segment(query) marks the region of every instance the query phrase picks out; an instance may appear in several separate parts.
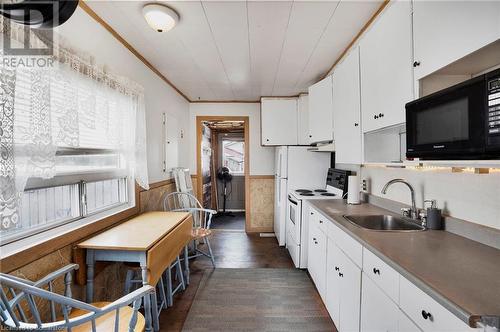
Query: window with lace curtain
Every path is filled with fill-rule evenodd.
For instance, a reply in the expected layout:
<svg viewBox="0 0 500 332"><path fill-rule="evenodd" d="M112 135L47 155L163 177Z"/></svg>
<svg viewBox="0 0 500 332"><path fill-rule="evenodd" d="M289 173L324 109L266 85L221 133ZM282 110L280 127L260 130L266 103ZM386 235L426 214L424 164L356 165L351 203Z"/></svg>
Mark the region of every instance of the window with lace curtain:
<svg viewBox="0 0 500 332"><path fill-rule="evenodd" d="M0 199L1 229L1 245L75 221L107 216L133 206L135 183L147 188L147 166L146 161L144 96L141 88L129 80L111 75L83 58L58 46L55 58L59 60L53 68L0 67L1 97L0 104L1 184Z"/></svg>

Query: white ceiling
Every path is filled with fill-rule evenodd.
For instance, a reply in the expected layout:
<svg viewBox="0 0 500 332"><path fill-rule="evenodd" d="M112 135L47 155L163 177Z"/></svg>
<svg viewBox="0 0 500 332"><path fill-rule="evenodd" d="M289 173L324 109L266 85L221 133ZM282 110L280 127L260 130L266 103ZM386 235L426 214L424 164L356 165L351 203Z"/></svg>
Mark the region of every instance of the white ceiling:
<svg viewBox="0 0 500 332"><path fill-rule="evenodd" d="M354 1L350 0L334 1L172 1L163 2L178 12L181 18L177 27L166 33L155 32L147 25L141 12L144 1L85 1L90 7L137 50L180 90L192 100L257 100L262 96L288 96L307 91L308 86L314 83L325 74L349 43L381 5L382 0Z"/></svg>

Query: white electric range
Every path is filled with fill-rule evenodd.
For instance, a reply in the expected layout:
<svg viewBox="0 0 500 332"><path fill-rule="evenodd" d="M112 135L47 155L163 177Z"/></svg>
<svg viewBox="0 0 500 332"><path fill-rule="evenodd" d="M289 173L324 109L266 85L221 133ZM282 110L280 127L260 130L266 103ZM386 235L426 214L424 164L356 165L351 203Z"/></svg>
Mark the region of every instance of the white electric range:
<svg viewBox="0 0 500 332"><path fill-rule="evenodd" d="M308 220L307 216L308 210L306 201L310 200L331 199L344 199L347 193L348 176L352 173L349 171L334 169L329 169L326 184L326 188L314 188L308 189L298 188L291 190L288 196L286 224L286 246L291 256L295 266L298 268L307 268L307 246L308 230L309 226L306 221Z"/></svg>

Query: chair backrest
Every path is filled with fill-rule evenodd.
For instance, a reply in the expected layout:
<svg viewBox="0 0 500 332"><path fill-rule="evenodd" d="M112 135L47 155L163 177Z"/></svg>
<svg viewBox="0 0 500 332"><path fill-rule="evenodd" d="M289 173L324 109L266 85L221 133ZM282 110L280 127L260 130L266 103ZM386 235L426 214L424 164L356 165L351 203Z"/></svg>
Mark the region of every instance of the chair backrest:
<svg viewBox="0 0 500 332"><path fill-rule="evenodd" d="M184 211L192 213L193 218L193 228L204 228L209 229L210 227L212 217L216 212L216 211L203 208L201 204L195 196L189 193L179 192L174 192L166 195L163 201L163 206L165 211Z"/></svg>
<svg viewBox="0 0 500 332"><path fill-rule="evenodd" d="M183 192L192 194L194 193L193 188L193 186L191 178L189 169L180 167L176 168L173 168L172 173L173 171L173 176L175 181L176 187L176 191L179 192Z"/></svg>
<svg viewBox="0 0 500 332"><path fill-rule="evenodd" d="M73 327L87 323L91 325L92 331L96 332L96 319L110 312L115 312L115 332L119 329L119 309L133 303L133 311L129 323L129 331L133 331L137 321L138 311L141 305L143 297L152 293L154 288L146 286L102 308L97 307L71 298L72 272L78 268L78 264L70 264L58 270L35 282L6 274L0 274L0 323L4 326L14 329L44 331L52 330L56 331L66 329L70 332ZM54 292L55 284L60 277L64 282L64 295ZM40 307L48 302L50 310L50 319L46 318ZM78 317L69 317L73 308L86 312Z"/></svg>

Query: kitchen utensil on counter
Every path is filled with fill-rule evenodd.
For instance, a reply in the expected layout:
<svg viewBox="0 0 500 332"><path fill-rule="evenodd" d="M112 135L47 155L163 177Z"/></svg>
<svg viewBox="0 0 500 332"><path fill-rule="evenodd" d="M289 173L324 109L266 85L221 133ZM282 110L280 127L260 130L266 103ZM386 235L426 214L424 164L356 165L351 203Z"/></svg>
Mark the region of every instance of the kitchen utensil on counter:
<svg viewBox="0 0 500 332"><path fill-rule="evenodd" d="M359 177L356 175L351 175L349 176L348 177L348 184L347 203L350 204L360 204L360 186Z"/></svg>

